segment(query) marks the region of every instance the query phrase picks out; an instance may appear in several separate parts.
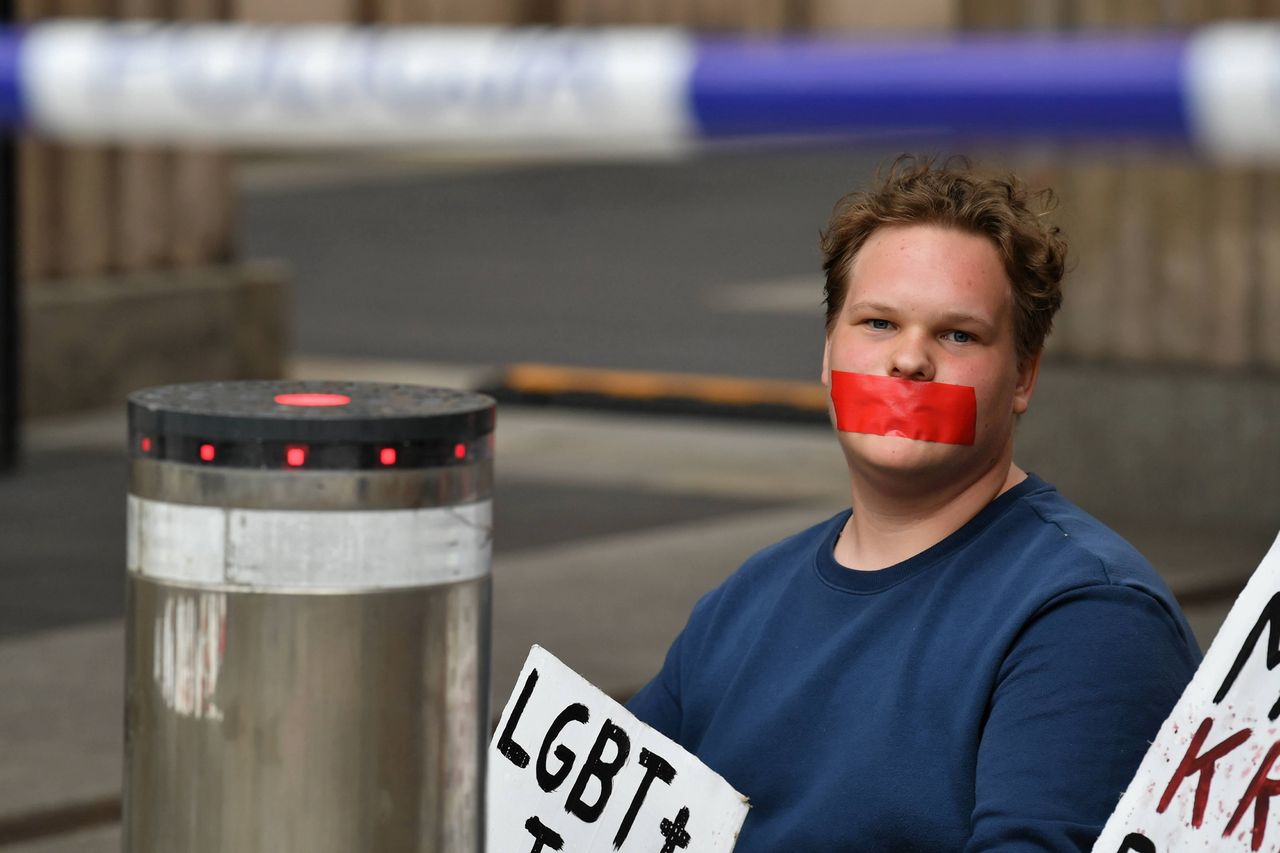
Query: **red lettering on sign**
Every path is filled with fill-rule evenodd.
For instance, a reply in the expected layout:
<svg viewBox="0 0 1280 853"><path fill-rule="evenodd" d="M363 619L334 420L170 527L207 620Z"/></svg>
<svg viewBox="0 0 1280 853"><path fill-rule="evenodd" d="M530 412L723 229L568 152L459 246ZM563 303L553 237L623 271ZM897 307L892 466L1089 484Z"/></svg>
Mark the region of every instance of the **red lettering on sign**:
<svg viewBox="0 0 1280 853"><path fill-rule="evenodd" d="M1254 806L1254 819L1251 838L1251 849L1255 851L1260 850L1264 839L1270 798L1280 793L1280 780L1269 778L1267 774L1280 754L1280 741L1276 741L1271 747L1243 795L1223 834L1225 838L1232 833L1250 806Z"/></svg>
<svg viewBox="0 0 1280 853"><path fill-rule="evenodd" d="M1213 724L1213 718L1205 718L1193 737L1186 753L1176 769L1157 807L1157 812L1162 813L1166 811L1182 782L1193 775L1199 774L1194 796L1192 826L1198 828L1202 824L1216 767L1216 762L1250 738L1252 730L1247 728L1235 733L1203 753L1199 752L1207 738Z"/></svg>

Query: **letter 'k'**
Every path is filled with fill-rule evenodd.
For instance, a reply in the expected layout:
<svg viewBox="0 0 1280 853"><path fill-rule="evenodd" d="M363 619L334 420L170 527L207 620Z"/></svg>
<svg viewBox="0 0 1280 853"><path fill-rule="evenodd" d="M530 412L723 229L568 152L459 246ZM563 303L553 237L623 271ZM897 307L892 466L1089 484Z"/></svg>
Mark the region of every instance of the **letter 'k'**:
<svg viewBox="0 0 1280 853"><path fill-rule="evenodd" d="M1165 812L1182 782L1192 775L1199 774L1195 792L1191 825L1196 828L1202 825L1217 761L1243 743L1250 737L1252 730L1247 728L1235 733L1203 753L1199 753L1213 725L1213 718L1206 718L1201 724L1193 737L1186 753L1176 769L1157 807L1158 814Z"/></svg>

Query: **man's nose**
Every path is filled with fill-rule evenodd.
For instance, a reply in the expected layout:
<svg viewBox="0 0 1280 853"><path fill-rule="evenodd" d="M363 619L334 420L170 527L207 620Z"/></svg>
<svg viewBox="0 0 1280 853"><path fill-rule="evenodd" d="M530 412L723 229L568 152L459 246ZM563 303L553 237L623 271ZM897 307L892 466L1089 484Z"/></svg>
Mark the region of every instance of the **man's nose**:
<svg viewBox="0 0 1280 853"><path fill-rule="evenodd" d="M905 334L900 336L891 355L890 376L920 381L931 381L934 376L934 364L928 349L928 342L915 335Z"/></svg>

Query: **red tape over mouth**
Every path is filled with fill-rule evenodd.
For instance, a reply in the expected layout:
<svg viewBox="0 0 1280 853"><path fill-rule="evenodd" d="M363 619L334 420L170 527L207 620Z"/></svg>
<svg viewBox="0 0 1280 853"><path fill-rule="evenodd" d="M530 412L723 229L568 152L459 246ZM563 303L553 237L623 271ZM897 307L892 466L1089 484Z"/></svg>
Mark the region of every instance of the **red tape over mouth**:
<svg viewBox="0 0 1280 853"><path fill-rule="evenodd" d="M973 387L831 370L831 396L835 412L837 431L899 437L947 444L972 445L975 439L976 417L976 395Z"/></svg>

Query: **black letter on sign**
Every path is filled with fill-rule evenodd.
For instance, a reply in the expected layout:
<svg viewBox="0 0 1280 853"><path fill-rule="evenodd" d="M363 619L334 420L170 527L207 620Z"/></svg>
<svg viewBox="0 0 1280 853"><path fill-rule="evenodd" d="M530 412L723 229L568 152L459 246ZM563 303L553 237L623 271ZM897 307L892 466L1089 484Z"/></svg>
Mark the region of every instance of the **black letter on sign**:
<svg viewBox="0 0 1280 853"><path fill-rule="evenodd" d="M664 818L660 823L660 831L666 840L665 844L661 849L660 853L675 853L677 848L686 849L692 838L685 829L690 813L688 807L682 807L679 811L674 822Z"/></svg>
<svg viewBox="0 0 1280 853"><path fill-rule="evenodd" d="M1245 663L1253 651L1264 629L1269 628L1266 649L1266 665L1268 672L1280 664L1280 592L1276 592L1263 609L1257 622L1246 639L1224 681L1213 700L1215 705L1224 698L1241 671ZM1269 710L1268 718L1274 722L1280 714L1280 698Z"/></svg>
<svg viewBox="0 0 1280 853"><path fill-rule="evenodd" d="M1139 833L1129 833L1122 841L1121 846L1117 852L1118 853L1157 853L1154 843L1144 836Z"/></svg>
<svg viewBox="0 0 1280 853"><path fill-rule="evenodd" d="M547 771L546 760L552 743L566 725L573 720L584 723L589 721L589 710L581 703L573 703L564 709L553 722L548 731L542 745L535 770L539 786L547 793L554 791L567 777L571 770L576 755L564 745L557 745L553 754L561 761L561 768L553 774Z"/></svg>
<svg viewBox="0 0 1280 853"><path fill-rule="evenodd" d="M563 840L561 836L541 823L537 816L533 816L526 821L525 827L536 840L530 853L540 853L543 849L544 845L552 850L562 850Z"/></svg>
<svg viewBox="0 0 1280 853"><path fill-rule="evenodd" d="M567 799L565 809L585 822L590 823L598 820L612 792L612 780L626 760L630 749L629 738L622 729L606 719L599 734ZM581 799L588 780L592 775L599 779L601 786L600 796L594 804L588 805ZM616 756L608 762L600 760L605 744L611 741L616 745Z"/></svg>
<svg viewBox="0 0 1280 853"><path fill-rule="evenodd" d="M537 669L532 669L530 674L500 736L498 747L499 752L506 757L519 768L523 768L528 765L530 757L526 750L513 740L512 735L538 679Z"/></svg>
<svg viewBox="0 0 1280 853"><path fill-rule="evenodd" d="M658 778L665 783L670 784L676 775L674 768L662 758L642 747L639 758L640 765L646 768L645 774L621 823L613 842L614 850L619 849L625 841L647 794L654 778Z"/></svg>

